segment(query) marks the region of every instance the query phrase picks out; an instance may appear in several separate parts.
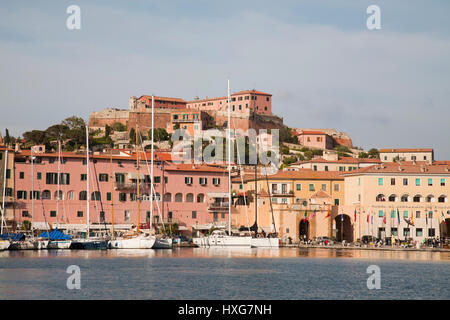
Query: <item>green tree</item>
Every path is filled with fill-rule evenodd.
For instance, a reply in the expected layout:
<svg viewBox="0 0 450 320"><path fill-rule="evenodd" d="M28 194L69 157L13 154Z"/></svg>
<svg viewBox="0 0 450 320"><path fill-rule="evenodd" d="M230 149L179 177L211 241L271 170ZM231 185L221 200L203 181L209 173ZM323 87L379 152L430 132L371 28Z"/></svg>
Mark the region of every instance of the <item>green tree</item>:
<svg viewBox="0 0 450 320"><path fill-rule="evenodd" d="M121 132L126 131L126 125L125 127L122 123L118 122L114 122L111 126L111 127L113 131L117 131Z"/></svg>
<svg viewBox="0 0 450 320"><path fill-rule="evenodd" d="M358 157L359 158L368 158L369 156L369 154L365 152L359 152Z"/></svg>
<svg viewBox="0 0 450 320"><path fill-rule="evenodd" d="M372 158L379 159L379 151L377 149L373 148L371 148L368 152L369 158Z"/></svg>

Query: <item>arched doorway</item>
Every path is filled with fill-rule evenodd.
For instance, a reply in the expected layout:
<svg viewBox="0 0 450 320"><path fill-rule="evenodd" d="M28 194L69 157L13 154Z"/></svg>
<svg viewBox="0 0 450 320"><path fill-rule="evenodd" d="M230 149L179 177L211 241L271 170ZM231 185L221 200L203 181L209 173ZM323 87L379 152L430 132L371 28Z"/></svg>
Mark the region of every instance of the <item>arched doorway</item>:
<svg viewBox="0 0 450 320"><path fill-rule="evenodd" d="M442 239L450 238L450 218L446 218L448 219L445 219L445 223L443 220L440 224L441 236Z"/></svg>
<svg viewBox="0 0 450 320"><path fill-rule="evenodd" d="M309 238L309 221L304 219L302 219L299 224L299 238L300 240L304 240L306 235L306 240L310 239Z"/></svg>
<svg viewBox="0 0 450 320"><path fill-rule="evenodd" d="M351 219L348 215L344 214L342 218L342 215L338 215L335 217L336 231L336 239L337 241L341 241L346 240L346 242L353 242L353 227L351 223Z"/></svg>

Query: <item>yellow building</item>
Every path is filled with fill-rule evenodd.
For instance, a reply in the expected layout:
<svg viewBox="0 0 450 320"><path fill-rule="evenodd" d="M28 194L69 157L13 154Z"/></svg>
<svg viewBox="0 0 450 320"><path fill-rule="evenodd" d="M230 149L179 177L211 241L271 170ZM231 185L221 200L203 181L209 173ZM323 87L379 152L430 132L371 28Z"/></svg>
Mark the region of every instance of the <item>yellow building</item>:
<svg viewBox="0 0 450 320"><path fill-rule="evenodd" d="M323 172L304 169L293 172L283 171L273 175L264 176L260 175L257 180L258 190L257 224L260 231L271 232L275 229L279 237L286 239L291 238L294 242L304 238L311 239L322 236L333 237L333 223L338 211L338 207L344 200L344 178L337 172ZM255 178L251 173L243 177L243 184L240 177L233 178L233 187L235 202L235 208L239 213L234 223L238 226L253 226L255 219L255 203L254 198ZM326 217L329 211L331 216ZM244 205L245 200L248 206Z"/></svg>
<svg viewBox="0 0 450 320"><path fill-rule="evenodd" d="M369 235L379 238L388 238L402 240L411 238L415 241L422 241L426 238L433 237L450 237L450 231L450 206L448 199L450 192L450 174L448 165L431 165L426 162L395 162L393 163L385 163L345 173L345 205L343 209L346 215L350 215L351 224L346 226L351 229L353 236L356 240L363 235ZM357 218L355 223L353 216L355 209Z"/></svg>

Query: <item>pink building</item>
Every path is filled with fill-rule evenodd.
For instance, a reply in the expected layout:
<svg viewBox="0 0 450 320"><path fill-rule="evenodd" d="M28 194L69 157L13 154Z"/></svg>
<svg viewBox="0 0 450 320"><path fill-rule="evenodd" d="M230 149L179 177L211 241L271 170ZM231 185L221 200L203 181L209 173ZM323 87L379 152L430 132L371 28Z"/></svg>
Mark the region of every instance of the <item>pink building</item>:
<svg viewBox="0 0 450 320"><path fill-rule="evenodd" d="M115 227L121 225L126 229L140 222L142 226L150 221L150 170L145 161L144 153L140 153L140 169L139 173L140 189L140 207L138 221L137 197L137 181L136 154L126 155L90 155L90 164L89 195L87 191L86 159L85 154L67 153L63 152L60 165L60 190L58 198L58 155L54 153L46 153L36 154L33 167L30 161L30 150L25 150L15 154L15 166L13 175L15 182L14 195L15 199L14 220L19 225L25 220L33 221L37 229L46 222L52 227L59 225L62 229L75 225L87 225L87 197L90 196L90 223L93 229L100 229L111 224L113 217ZM154 186L156 194L153 203L153 220L154 224L169 223L178 223L181 229L191 233L193 227L204 224L224 224L228 219L228 207L221 202L221 195L227 192L228 188L227 172L220 168L210 166L176 165L167 160L167 156L156 153L154 163ZM33 182L35 197L33 207L31 197ZM150 153L145 155L150 164ZM213 203L222 203L218 209Z"/></svg>
<svg viewBox="0 0 450 320"><path fill-rule="evenodd" d="M231 94L231 111L234 113L245 113L249 114L255 110L258 114L272 115L272 94L254 90L246 90ZM225 95L224 97L210 98L188 101L185 107L200 110L227 111L227 105L228 99Z"/></svg>
<svg viewBox="0 0 450 320"><path fill-rule="evenodd" d="M298 133L298 138L299 144L303 145L303 146L315 148L320 149L332 149L334 145L333 138L325 133L326 132L318 131L302 131Z"/></svg>

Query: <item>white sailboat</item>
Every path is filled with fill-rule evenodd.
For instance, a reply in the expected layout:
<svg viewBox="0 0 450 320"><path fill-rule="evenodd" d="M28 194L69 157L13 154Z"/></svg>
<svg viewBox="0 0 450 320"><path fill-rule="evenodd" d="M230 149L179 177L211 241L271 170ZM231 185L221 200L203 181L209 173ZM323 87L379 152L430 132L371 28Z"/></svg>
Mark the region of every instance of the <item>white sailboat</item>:
<svg viewBox="0 0 450 320"><path fill-rule="evenodd" d="M196 238L193 239L193 243L201 247L242 247L251 248L251 236L233 236L231 232L231 206L232 202L231 195L231 123L231 102L229 80L228 81L228 131L227 135L228 147L228 212L228 234L223 230L214 230L211 235L206 237Z"/></svg>
<svg viewBox="0 0 450 320"><path fill-rule="evenodd" d="M154 244L156 239L154 236L147 234L140 234L140 189L139 160L139 152L137 147L138 137L138 129L136 125L136 150L137 172L137 230L137 234L126 235L121 238L113 240L108 241L108 248L113 249L151 249Z"/></svg>

